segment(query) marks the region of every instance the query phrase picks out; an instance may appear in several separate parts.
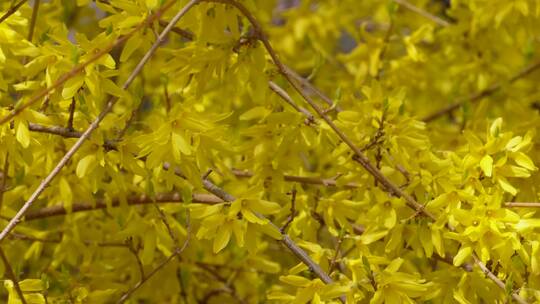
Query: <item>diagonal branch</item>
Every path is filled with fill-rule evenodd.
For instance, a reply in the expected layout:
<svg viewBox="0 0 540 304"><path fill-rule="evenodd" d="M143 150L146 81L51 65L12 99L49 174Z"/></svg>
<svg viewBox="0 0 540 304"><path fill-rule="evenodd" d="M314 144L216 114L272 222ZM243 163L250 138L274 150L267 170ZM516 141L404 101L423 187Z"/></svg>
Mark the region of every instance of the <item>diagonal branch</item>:
<svg viewBox="0 0 540 304"><path fill-rule="evenodd" d="M269 85L270 89L276 93L279 96L289 104L297 111L301 113L306 116L306 124L314 123L315 122L315 118L314 117L309 111L304 108L297 105L287 93L285 90L284 90L274 82L273 81L269 81Z"/></svg>
<svg viewBox="0 0 540 304"><path fill-rule="evenodd" d="M5 14L0 17L0 24L12 15L17 12L17 10L27 1L25 0L20 0L20 1L8 9Z"/></svg>
<svg viewBox="0 0 540 304"><path fill-rule="evenodd" d="M21 220L24 215L45 189L78 150L95 129L97 129L100 123L104 118L112 109L117 100L113 96L107 103L106 107L90 125L77 141L64 156L61 160L41 183L25 203L0 234L0 243ZM143 57L132 72L122 87L123 90L127 89L160 45L176 23L184 16L191 7L198 3L198 0L191 0L176 14L169 24L161 33L152 46ZM152 16L160 15L163 11L175 2L171 2Z"/></svg>
<svg viewBox="0 0 540 304"><path fill-rule="evenodd" d="M20 299L22 304L26 304L27 303L19 284L19 283L15 274L2 248L0 248L0 257L2 260L4 264L7 274L8 277L10 278L14 285L14 287Z"/></svg>
<svg viewBox="0 0 540 304"><path fill-rule="evenodd" d="M34 4L32 12L31 21L30 20L29 30L28 34L27 39L29 42L32 42L32 40L36 23L39 9L40 1L41 0L34 0Z"/></svg>
<svg viewBox="0 0 540 304"><path fill-rule="evenodd" d="M9 165L9 153L6 153L4 164L3 168L1 172L2 173L0 185L0 210L2 209L3 201L3 195L6 190L6 186L8 177Z"/></svg>

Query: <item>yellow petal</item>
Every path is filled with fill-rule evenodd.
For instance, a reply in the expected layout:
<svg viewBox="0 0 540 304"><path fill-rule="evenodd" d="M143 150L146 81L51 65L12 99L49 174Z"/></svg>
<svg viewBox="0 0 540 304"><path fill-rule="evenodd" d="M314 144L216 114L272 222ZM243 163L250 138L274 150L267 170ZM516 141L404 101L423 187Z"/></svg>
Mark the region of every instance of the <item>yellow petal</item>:
<svg viewBox="0 0 540 304"><path fill-rule="evenodd" d="M62 97L65 99L69 99L73 97L81 87L83 85L84 81L84 77L80 75L66 81L66 82L62 91Z"/></svg>
<svg viewBox="0 0 540 304"><path fill-rule="evenodd" d="M225 226L219 228L214 239L213 246L213 253L217 253L223 249L229 242L231 234L231 229L230 225L223 225Z"/></svg>
<svg viewBox="0 0 540 304"><path fill-rule="evenodd" d="M294 275L289 275L285 276L282 276L278 279L281 281L288 284L299 287L304 287L310 284L312 282L308 279L300 276Z"/></svg>
<svg viewBox="0 0 540 304"><path fill-rule="evenodd" d="M172 132L172 140L173 148L176 149L186 155L191 155L192 151L192 148L188 142L181 133L177 132Z"/></svg>
<svg viewBox="0 0 540 304"><path fill-rule="evenodd" d="M26 122L20 122L17 127L16 138L19 143L25 148L29 147L30 141L30 133Z"/></svg>
<svg viewBox="0 0 540 304"><path fill-rule="evenodd" d="M263 118L272 112L264 107L260 106L259 107L255 107L242 114L239 118L241 120L249 120Z"/></svg>
<svg viewBox="0 0 540 304"><path fill-rule="evenodd" d="M133 53L133 52L139 48L142 42L142 38L138 35L134 35L127 41L122 51L120 58L120 62L124 62L128 60L129 58Z"/></svg>
<svg viewBox="0 0 540 304"><path fill-rule="evenodd" d="M157 242L157 237L155 231L152 226L152 228L150 229L146 229L148 230L144 233L144 237L143 250L141 256L141 261L144 265L148 265L152 263L155 255L156 244Z"/></svg>
<svg viewBox="0 0 540 304"><path fill-rule="evenodd" d="M492 175L493 164L493 160L491 156L489 155L485 155L481 160L480 162L480 166L486 176L491 177Z"/></svg>
<svg viewBox="0 0 540 304"><path fill-rule="evenodd" d="M507 179L502 176L499 176L497 179L498 182L503 189L505 191L515 196L517 193L517 189L512 186L508 181Z"/></svg>
<svg viewBox="0 0 540 304"><path fill-rule="evenodd" d="M456 266L458 266L462 265L465 261L466 259L470 257L472 252L472 248L469 246L462 246L456 255L453 260L453 264Z"/></svg>
<svg viewBox="0 0 540 304"><path fill-rule="evenodd" d="M93 169L96 165L96 156L92 154L86 156L80 160L77 166L76 171L76 175L80 178L82 178Z"/></svg>
<svg viewBox="0 0 540 304"><path fill-rule="evenodd" d="M518 165L522 167L531 171L533 171L537 169L531 159L525 154L521 152L515 152L512 156Z"/></svg>

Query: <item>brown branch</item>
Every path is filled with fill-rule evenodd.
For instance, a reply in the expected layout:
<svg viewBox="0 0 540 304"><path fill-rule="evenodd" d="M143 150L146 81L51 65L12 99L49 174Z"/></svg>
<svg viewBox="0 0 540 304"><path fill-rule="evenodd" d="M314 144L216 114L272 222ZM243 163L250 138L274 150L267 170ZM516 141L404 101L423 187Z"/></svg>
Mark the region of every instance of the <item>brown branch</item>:
<svg viewBox="0 0 540 304"><path fill-rule="evenodd" d="M136 261L140 276L140 280L143 280L145 277L145 273L143 264L138 254L138 252L140 248L140 246L136 248L135 247L133 243L133 239L131 237L126 240L128 249L132 254L134 257Z"/></svg>
<svg viewBox="0 0 540 304"><path fill-rule="evenodd" d="M190 40L194 40L194 34L186 30L176 27L174 27L171 31L181 36L187 40L192 41ZM159 23L162 27L166 27L168 24L168 22L163 20L159 20Z"/></svg>
<svg viewBox="0 0 540 304"><path fill-rule="evenodd" d="M154 204L154 205L159 214L159 216L162 222L165 226L169 235L173 241L175 249L178 249L178 239L176 235L172 229L168 221L164 212L159 207L155 201Z"/></svg>
<svg viewBox="0 0 540 304"><path fill-rule="evenodd" d="M31 21L30 20L29 30L28 34L27 39L29 42L32 42L33 36L34 31L37 19L38 12L40 3L40 0L35 0L32 12Z"/></svg>
<svg viewBox="0 0 540 304"><path fill-rule="evenodd" d="M46 126L30 122L29 121L28 127L30 131L42 133L57 135L67 138L79 138L84 134L80 131L72 130L59 126ZM103 147L107 150L116 150L116 142L109 140L105 140Z"/></svg>
<svg viewBox="0 0 540 304"><path fill-rule="evenodd" d="M81 136L49 174L40 184L21 208L0 234L0 242L13 230L27 211L56 176L78 150L84 142L99 125L99 124L112 109L117 99L113 97L107 102L106 107L91 124ZM122 87L123 90L127 89L160 45L172 28L191 7L198 3L198 0L192 0L175 15L170 23L162 32L151 47L143 57L132 72ZM166 9L174 4L174 2L170 2L148 18L151 20L160 16ZM66 78L61 76L61 79Z"/></svg>
<svg viewBox="0 0 540 304"><path fill-rule="evenodd" d="M157 194L152 197L143 194L130 196L126 199L129 206L151 204L155 202L160 203L179 203L183 202L181 193L174 192L170 193ZM62 215L68 214L67 210L64 208L63 204L59 204L28 212L24 218L24 221L28 221ZM105 200L101 199L97 199L94 203L73 203L71 212L74 213L88 211L93 211L107 208L107 204ZM205 194L193 194L192 199L193 203L208 204L216 204L224 202L220 198L213 195ZM114 199L111 203L111 207L119 207L121 203L120 199Z"/></svg>
<svg viewBox="0 0 540 304"><path fill-rule="evenodd" d="M73 125L74 116L75 108L76 100L75 102L75 97L73 97L69 108L69 115L66 128L71 131L73 131L74 130Z"/></svg>
<svg viewBox="0 0 540 304"><path fill-rule="evenodd" d="M269 86L272 91L273 91L290 105L297 111L301 113L306 116L306 124L310 124L315 122L315 118L314 117L309 111L302 107L298 106L286 92L285 90L284 90L275 83L273 81L269 81Z"/></svg>
<svg viewBox="0 0 540 304"><path fill-rule="evenodd" d="M435 112L423 118L422 121L426 122L430 122L446 114L450 113L460 107L467 102L473 103L477 102L482 99L491 95L500 90L505 83L512 83L530 74L539 68L540 68L540 60L538 60L523 69L514 75L506 81L502 81L494 84L487 88L481 91L460 99L454 103Z"/></svg>
<svg viewBox="0 0 540 304"><path fill-rule="evenodd" d="M264 34L260 25L257 20L245 6L235 0L202 0L206 2L213 2L229 4L236 8L246 17L253 27L255 32L280 72L289 82L300 95L304 98L323 120L327 123L343 142L347 144L356 155L352 158L360 163L379 183L382 189L392 195L404 199L408 207L422 214L436 222L436 218L432 213L428 211L410 195L402 190L385 176L377 167L373 166L370 161L362 152L334 123L300 86L296 84L292 77L285 67L278 58L269 41ZM495 282L499 287L502 283L503 288L505 284L488 270L489 273L488 278ZM518 294L514 292L511 297L519 303L528 303ZM473 257L476 263L480 268L485 267L480 261L474 252ZM455 228L447 223L448 230L455 231Z"/></svg>
<svg viewBox="0 0 540 304"><path fill-rule="evenodd" d="M343 239L345 235L345 234L342 230L341 234L337 240L336 246L334 255L330 263L328 273L331 274L335 266L340 253L342 242L343 244Z"/></svg>
<svg viewBox="0 0 540 304"><path fill-rule="evenodd" d="M17 12L17 11L26 1L27 0L22 0L10 7L6 13L0 17L0 24L12 15Z"/></svg>
<svg viewBox="0 0 540 304"><path fill-rule="evenodd" d="M300 86L301 87L310 91L313 93L330 106L330 108L334 107L333 109L337 112L338 112L342 111L341 107L337 106L334 106L335 104L333 100L323 93L306 79L301 76L293 70L287 66L283 64L282 63L283 68L288 72L290 76L294 77Z"/></svg>
<svg viewBox="0 0 540 304"><path fill-rule="evenodd" d="M540 208L540 202L507 202L502 205L506 208Z"/></svg>
<svg viewBox="0 0 540 304"><path fill-rule="evenodd" d="M443 27L447 27L451 25L449 22L424 10L417 7L405 0L393 0L393 1L406 8L413 12L414 12L426 18Z"/></svg>
<svg viewBox="0 0 540 304"><path fill-rule="evenodd" d="M296 214L296 207L295 205L296 201L296 197L297 193L296 186L293 186L293 188L290 194L291 196L291 203L290 214L286 222L280 229L281 233L286 233L287 229L287 228L294 219Z"/></svg>
<svg viewBox="0 0 540 304"><path fill-rule="evenodd" d="M3 197L4 191L5 193L7 189L6 186L8 177L9 165L9 160L8 162L9 157L9 153L6 153L4 164L2 172L2 179L0 185L0 210L2 209L3 201Z"/></svg>
<svg viewBox="0 0 540 304"><path fill-rule="evenodd" d="M16 276L2 248L0 248L0 257L2 260L4 264L7 274L7 275L13 283L16 291L20 299L22 304L26 304L27 303L19 284L19 281L18 281Z"/></svg>

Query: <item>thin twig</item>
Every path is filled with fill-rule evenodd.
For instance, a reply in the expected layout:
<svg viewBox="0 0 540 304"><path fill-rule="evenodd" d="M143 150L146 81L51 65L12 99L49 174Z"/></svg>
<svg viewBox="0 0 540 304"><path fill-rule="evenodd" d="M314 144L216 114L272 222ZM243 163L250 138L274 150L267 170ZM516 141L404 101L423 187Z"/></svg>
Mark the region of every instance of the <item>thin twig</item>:
<svg viewBox="0 0 540 304"><path fill-rule="evenodd" d="M272 91L273 91L284 100L289 104L297 111L301 113L306 116L306 124L310 124L315 122L315 119L313 115L309 111L304 108L297 105L287 93L287 92L280 87L274 82L273 81L269 81L269 86Z"/></svg>
<svg viewBox="0 0 540 304"><path fill-rule="evenodd" d="M140 195L129 196L126 203L130 206L151 204L155 202L160 203L182 203L182 194L177 192L172 193L156 194L155 196L151 197L144 194ZM47 207L28 212L25 217L24 221L34 220L68 214L68 213L63 204L59 204ZM99 199L92 203L73 203L71 213L100 210L109 207L104 199ZM224 202L220 198L213 195L205 194L193 194L191 202L203 204L216 204ZM111 202L110 206L114 208L121 206L121 199L115 199Z"/></svg>
<svg viewBox="0 0 540 304"><path fill-rule="evenodd" d="M159 214L159 216L162 222L165 226L166 228L168 233L172 240L174 245L174 249L177 250L179 247L178 239L176 235L172 229L166 217L166 214L161 209L158 205L157 202L154 202L154 205Z"/></svg>
<svg viewBox="0 0 540 304"><path fill-rule="evenodd" d="M525 77L540 68L540 60L539 60L529 65L514 75L509 79L505 81L500 81L481 91L460 99L454 103L435 112L421 119L425 122L430 122L436 119L457 109L463 105L467 102L474 103L480 100L493 94L499 90L507 83L511 84L520 79Z"/></svg>
<svg viewBox="0 0 540 304"><path fill-rule="evenodd" d="M66 138L79 138L84 134L80 131L72 130L59 126L46 126L30 122L29 122L28 126L29 130L35 132L51 134L60 136ZM116 150L116 142L109 140L105 140L103 146L107 150Z"/></svg>
<svg viewBox="0 0 540 304"><path fill-rule="evenodd" d="M2 260L4 264L7 274L7 275L13 283L16 291L20 299L22 304L26 304L27 303L19 284L19 282L17 279L16 275L13 270L2 248L0 248L0 257Z"/></svg>
<svg viewBox="0 0 540 304"><path fill-rule="evenodd" d="M2 179L0 185L0 210L2 210L3 202L3 195L6 190L7 178L8 180L9 163L8 158L9 160L9 153L6 153L4 164L2 172Z"/></svg>
<svg viewBox="0 0 540 304"><path fill-rule="evenodd" d="M331 274L335 266L340 253L342 242L343 244L343 239L345 235L344 231L342 230L339 237L338 237L335 249L335 252L333 257L330 263L328 273Z"/></svg>
<svg viewBox="0 0 540 304"><path fill-rule="evenodd" d="M447 27L451 25L449 22L424 10L421 9L405 0L393 0L393 1L410 10L411 11L416 13L426 18L443 27Z"/></svg>
<svg viewBox="0 0 540 304"><path fill-rule="evenodd" d="M69 108L69 115L66 128L71 131L73 131L74 130L73 125L74 116L75 108L76 100L75 102L75 97L73 97Z"/></svg>
<svg viewBox="0 0 540 304"><path fill-rule="evenodd" d="M34 31L37 19L40 2L40 0L34 0L34 4L32 12L31 21L30 20L29 30L27 38L28 41L32 42L33 36Z"/></svg>
<svg viewBox="0 0 540 304"><path fill-rule="evenodd" d="M290 214L286 222L280 229L281 233L286 233L287 229L287 228L294 219L296 214L296 205L295 207L296 197L297 193L296 186L293 186L293 188L290 194L291 194L291 203Z"/></svg>
<svg viewBox="0 0 540 304"><path fill-rule="evenodd" d="M179 252L175 251L166 259L162 262L142 279L135 284L134 286L124 293L121 297L117 302L117 304L119 304L123 303L137 290L149 279L155 274L159 271L177 256L178 256Z"/></svg>
<svg viewBox="0 0 540 304"><path fill-rule="evenodd" d="M20 1L8 9L5 14L0 17L0 24L12 15L17 12L18 9L25 3L26 3L26 0L22 0Z"/></svg>
<svg viewBox="0 0 540 304"><path fill-rule="evenodd" d="M91 124L77 141L48 175L41 183L25 203L0 234L0 243L8 234L21 220L24 215L45 189L82 145L91 134L99 125L99 124L112 109L117 99L111 98L107 103L105 108ZM192 0L177 13L169 24L163 31L132 72L122 87L123 90L127 89L160 45L172 28L187 11L193 6L198 3L198 0ZM175 2L171 2L152 16L158 16L162 14L164 10ZM66 78L61 76L61 79Z"/></svg>
<svg viewBox="0 0 540 304"><path fill-rule="evenodd" d="M133 240L132 238L128 238L126 241L126 242L128 249L132 254L135 258L139 271L140 276L140 280L143 280L145 277L145 273L143 264L138 254L138 249L140 248L135 248L134 243L133 245Z"/></svg>
<svg viewBox="0 0 540 304"><path fill-rule="evenodd" d="M187 40L189 41L194 40L194 34L186 30L176 27L174 27L171 31L181 36ZM163 20L159 20L159 24L164 27L168 26L168 22Z"/></svg>
<svg viewBox="0 0 540 304"><path fill-rule="evenodd" d="M337 112L338 112L342 111L341 107L337 106L334 106L334 101L309 82L310 81L306 79L301 76L293 70L287 66L283 64L282 63L283 68L297 81L300 86L301 87L310 91L316 95L322 100L329 105L331 109L333 109Z"/></svg>
<svg viewBox="0 0 540 304"><path fill-rule="evenodd" d="M134 286L124 293L118 301L117 304L123 303L150 278L165 266L176 257L180 255L187 247L190 241L191 235L191 225L189 212L188 211L186 219L187 235L185 240L183 244L180 248L178 247L174 250L172 254L155 268L149 273L141 278Z"/></svg>
<svg viewBox="0 0 540 304"><path fill-rule="evenodd" d="M540 208L540 202L507 202L502 205L506 208Z"/></svg>

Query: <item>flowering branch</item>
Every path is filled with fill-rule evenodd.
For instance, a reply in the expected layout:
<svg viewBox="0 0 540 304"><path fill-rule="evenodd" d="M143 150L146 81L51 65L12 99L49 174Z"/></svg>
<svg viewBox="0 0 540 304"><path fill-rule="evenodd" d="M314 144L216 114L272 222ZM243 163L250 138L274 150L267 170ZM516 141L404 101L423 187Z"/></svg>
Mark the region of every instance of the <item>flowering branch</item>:
<svg viewBox="0 0 540 304"><path fill-rule="evenodd" d="M107 103L106 107L90 125L77 141L64 156L61 160L41 183L25 203L0 234L0 243L21 220L27 211L56 176L83 144L85 140L89 138L91 134L99 125L104 118L112 109L117 99L111 98ZM123 90L127 89L163 41L172 28L187 12L191 7L199 2L196 0L190 0L175 16L166 28L162 32L151 47L139 62L122 87ZM171 2L167 4L154 15L154 18L148 18L151 20L163 13L163 11L175 2ZM66 77L61 77L60 80L64 79ZM57 80L58 85L62 84Z"/></svg>

